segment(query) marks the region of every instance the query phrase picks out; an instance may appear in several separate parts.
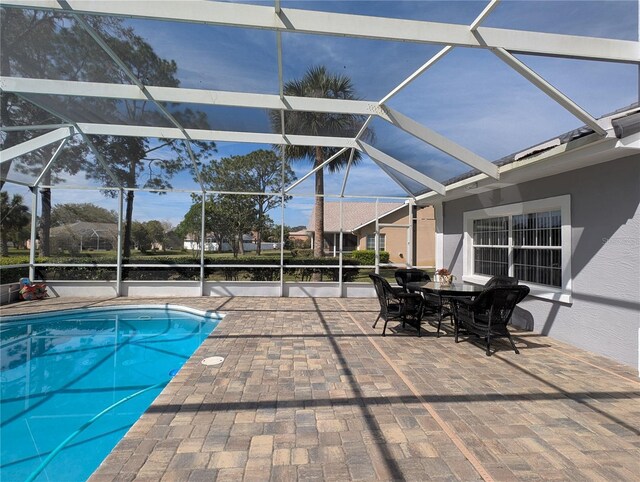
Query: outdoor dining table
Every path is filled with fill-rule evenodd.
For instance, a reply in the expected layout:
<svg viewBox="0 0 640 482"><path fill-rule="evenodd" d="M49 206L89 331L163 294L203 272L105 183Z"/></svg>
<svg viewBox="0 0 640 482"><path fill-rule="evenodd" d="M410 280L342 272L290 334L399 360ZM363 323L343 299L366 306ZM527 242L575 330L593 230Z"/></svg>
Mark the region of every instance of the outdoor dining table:
<svg viewBox="0 0 640 482"><path fill-rule="evenodd" d="M454 327L457 331L457 326L456 299L461 298L469 298L477 296L484 290L485 286L462 282L448 284L444 284L439 282L430 281L428 282L411 282L407 283L407 289L420 292L424 294L437 295L439 300L438 321L438 329L437 336L439 336L440 329L443 316L447 316L443 312L443 303L445 300L450 301L452 308L450 315L453 315Z"/></svg>

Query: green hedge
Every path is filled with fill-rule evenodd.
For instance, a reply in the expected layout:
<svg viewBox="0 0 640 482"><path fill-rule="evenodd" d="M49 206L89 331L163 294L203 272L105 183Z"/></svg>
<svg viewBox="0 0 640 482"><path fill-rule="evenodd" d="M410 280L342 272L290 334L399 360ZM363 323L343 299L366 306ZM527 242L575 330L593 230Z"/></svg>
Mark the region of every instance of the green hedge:
<svg viewBox="0 0 640 482"><path fill-rule="evenodd" d="M29 256L14 256L10 257L0 257L0 267L3 267L0 271L0 284L4 284L17 283L21 278L29 276L29 268L28 266L20 268L4 268L4 266L23 264L29 265ZM46 262L46 258L37 258L35 262Z"/></svg>
<svg viewBox="0 0 640 482"><path fill-rule="evenodd" d="M360 264L365 265L375 265L375 250L359 250L357 251L353 251L350 256L352 259L359 261ZM380 251L380 263L389 263L389 252L384 251Z"/></svg>
<svg viewBox="0 0 640 482"><path fill-rule="evenodd" d="M295 248L291 250L291 254L293 257L300 258L313 258L314 256L314 251L313 249L305 248Z"/></svg>
<svg viewBox="0 0 640 482"><path fill-rule="evenodd" d="M214 257L205 257L205 278L211 280L244 281L279 281L280 268L272 266L280 260L261 256L245 256L238 258ZM124 260L124 264L163 264L167 265L182 264L194 264L198 267L123 267L123 280L200 280L200 258L189 256L143 256ZM116 268L73 266L36 267L36 280L116 280ZM320 273L324 281L339 281L339 268L302 268L288 268L284 269L285 279L307 281L313 278L314 273ZM84 264L116 264L117 260L116 256L106 256L101 258L67 257L38 258L37 263ZM338 265L338 258L312 258L288 256L284 258L284 264L303 265ZM28 276L28 268L13 268L8 270L3 269L1 273L3 283L17 282L20 277ZM343 281L348 282L353 281L358 275L359 269L344 269L343 274ZM28 263L28 258L0 258L0 265ZM343 258L343 266L360 266L360 261L349 258ZM217 267L217 265L264 265L264 268L256 267L249 268Z"/></svg>

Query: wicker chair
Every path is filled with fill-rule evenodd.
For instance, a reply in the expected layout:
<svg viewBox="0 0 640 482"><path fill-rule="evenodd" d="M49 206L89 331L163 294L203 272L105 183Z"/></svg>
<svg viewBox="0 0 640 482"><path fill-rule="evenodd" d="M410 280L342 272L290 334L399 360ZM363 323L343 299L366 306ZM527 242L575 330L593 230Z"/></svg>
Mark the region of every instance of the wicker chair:
<svg viewBox="0 0 640 482"><path fill-rule="evenodd" d="M421 295L417 293L406 293L400 288L395 289L382 277L376 274L368 274L373 282L380 306L380 312L373 325L374 329L380 317L385 321L383 329L382 336L385 336L387 325L389 321L397 320L402 321L403 329L407 322L416 328L419 336L421 336L421 323L423 307L423 299Z"/></svg>
<svg viewBox="0 0 640 482"><path fill-rule="evenodd" d="M405 292L415 292L407 287L407 283L412 282L427 282L431 281L430 277L425 271L415 268L410 268L406 269L400 269L396 270L394 274L397 284L402 287Z"/></svg>
<svg viewBox="0 0 640 482"><path fill-rule="evenodd" d="M499 275L495 275L485 284L485 288L495 287L500 286L513 286L518 284L518 279L514 277Z"/></svg>
<svg viewBox="0 0 640 482"><path fill-rule="evenodd" d="M519 352L508 330L507 325L511 318L515 306L529 294L529 287L522 285L500 286L486 289L473 300L461 299L457 301L457 322L455 328L455 341L458 342L459 329L486 339L486 355L490 356L490 347L492 338L507 337L517 355Z"/></svg>
<svg viewBox="0 0 640 482"><path fill-rule="evenodd" d="M446 301L443 303L438 295L430 293L423 292L422 295L424 299L423 314L432 314L438 316L438 336L440 329L442 318L449 316L453 319L452 309ZM394 274L397 284L407 293L412 293L416 291L407 287L407 283L414 282L422 282L424 283L432 281L427 272L416 268L409 268L396 270Z"/></svg>

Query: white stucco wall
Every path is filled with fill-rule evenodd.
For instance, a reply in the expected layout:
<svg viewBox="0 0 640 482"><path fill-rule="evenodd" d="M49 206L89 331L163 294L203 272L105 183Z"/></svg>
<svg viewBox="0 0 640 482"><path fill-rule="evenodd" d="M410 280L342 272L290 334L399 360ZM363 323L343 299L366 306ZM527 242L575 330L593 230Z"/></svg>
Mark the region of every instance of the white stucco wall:
<svg viewBox="0 0 640 482"><path fill-rule="evenodd" d="M514 316L515 323L639 369L640 297L640 154L570 172L444 203L444 264L450 268L456 276L461 277L463 268L462 249L463 213L467 211L567 194L571 194L572 246L572 303L566 304L530 297L520 304Z"/></svg>
<svg viewBox="0 0 640 482"><path fill-rule="evenodd" d="M201 290L199 281L165 281L123 281L121 296L130 297L201 297ZM207 281L204 285L204 296L259 297L280 297L280 282L224 281ZM48 293L53 297L117 297L117 286L115 281L66 281L55 280L47 282ZM331 282L289 282L284 284L284 297L341 297L339 283ZM344 283L342 296L351 298L358 297L371 297L374 308L377 301L372 283ZM7 293L9 285L4 285L3 297Z"/></svg>

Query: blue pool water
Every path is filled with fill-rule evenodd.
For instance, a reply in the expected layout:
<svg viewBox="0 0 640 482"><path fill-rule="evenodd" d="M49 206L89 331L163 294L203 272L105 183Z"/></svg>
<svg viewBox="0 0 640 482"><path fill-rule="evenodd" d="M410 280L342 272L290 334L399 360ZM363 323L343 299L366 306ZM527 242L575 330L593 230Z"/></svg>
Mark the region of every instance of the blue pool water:
<svg viewBox="0 0 640 482"><path fill-rule="evenodd" d="M0 327L0 390L0 435L1 441L0 476L1 481L24 481L63 440L97 414L123 398L156 384L162 384L129 400L108 412L76 437L56 455L35 481L85 481L161 391L163 386L179 369L220 321L216 316L204 316L176 308L133 307L124 308L74 310L43 316L3 318Z"/></svg>

